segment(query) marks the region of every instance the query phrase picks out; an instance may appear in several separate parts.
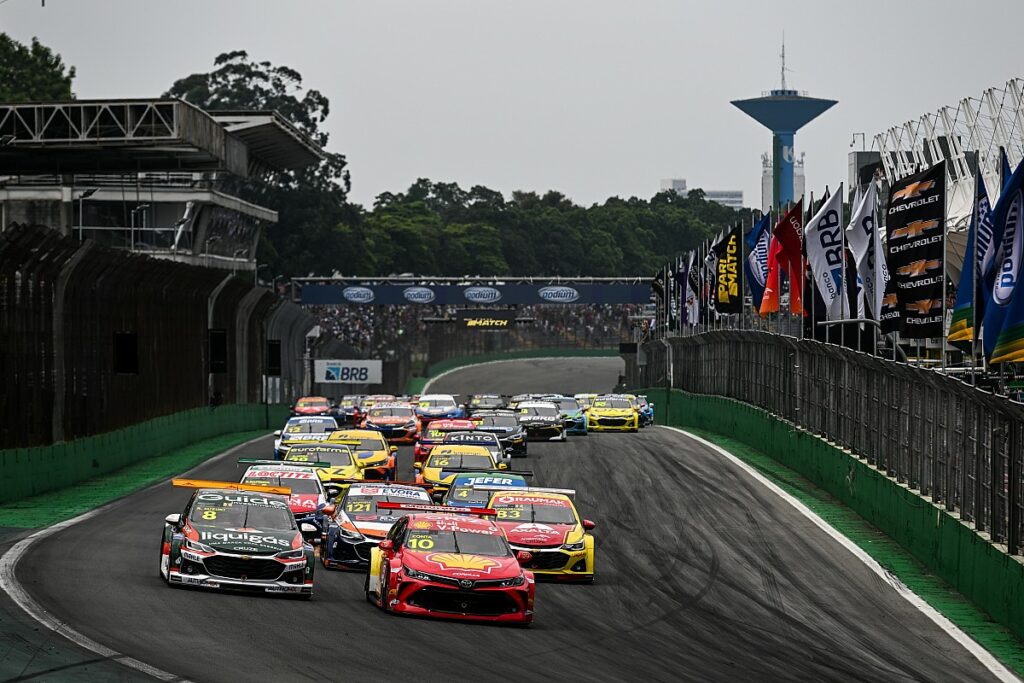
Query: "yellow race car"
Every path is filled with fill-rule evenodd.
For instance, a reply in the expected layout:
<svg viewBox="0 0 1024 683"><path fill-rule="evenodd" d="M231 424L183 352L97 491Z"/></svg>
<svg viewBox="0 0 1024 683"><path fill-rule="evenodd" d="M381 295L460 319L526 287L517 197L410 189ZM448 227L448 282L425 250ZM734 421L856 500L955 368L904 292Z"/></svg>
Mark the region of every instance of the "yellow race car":
<svg viewBox="0 0 1024 683"><path fill-rule="evenodd" d="M348 429L335 431L330 434L327 443L338 443L350 446L356 457L357 462L364 472L363 477L368 480L382 480L391 481L396 478L396 458L397 446L389 445L386 439L378 430Z"/></svg>
<svg viewBox="0 0 1024 683"><path fill-rule="evenodd" d="M324 484L344 484L364 478L363 467L352 451L352 447L346 444L338 443L319 443L315 444L299 444L289 448L283 459L287 462L300 462L313 463L319 477Z"/></svg>
<svg viewBox="0 0 1024 683"><path fill-rule="evenodd" d="M494 472L507 469L507 464L497 463L489 450L485 446L469 445L451 445L441 444L433 448L426 462L414 462L413 466L417 470L416 483L431 485L435 497L441 497L449 488L457 475L467 472Z"/></svg>
<svg viewBox="0 0 1024 683"><path fill-rule="evenodd" d="M493 491L487 507L496 511L495 523L504 531L513 551L527 551L532 557L521 566L534 572L536 577L567 581L593 582L595 565L594 537L587 532L596 526L594 522L580 517L572 501L574 490L527 487L513 489L485 486L480 489Z"/></svg>
<svg viewBox="0 0 1024 683"><path fill-rule="evenodd" d="M601 431L620 431L637 432L639 428L639 413L635 405L626 397L616 397L600 396L595 398L590 406L586 411L588 431L596 432Z"/></svg>

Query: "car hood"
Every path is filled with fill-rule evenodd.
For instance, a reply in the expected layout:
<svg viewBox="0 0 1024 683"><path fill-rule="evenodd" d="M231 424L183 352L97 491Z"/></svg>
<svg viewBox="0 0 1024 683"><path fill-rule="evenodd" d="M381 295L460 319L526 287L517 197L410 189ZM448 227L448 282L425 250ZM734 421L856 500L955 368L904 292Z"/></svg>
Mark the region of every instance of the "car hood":
<svg viewBox="0 0 1024 683"><path fill-rule="evenodd" d="M356 451L355 455L363 464L370 463L377 463L375 462L386 460L388 456L387 451Z"/></svg>
<svg viewBox="0 0 1024 683"><path fill-rule="evenodd" d="M481 580L491 580L513 578L520 575L521 569L515 557L498 557L448 552L417 552L406 550L403 554L404 564L412 569L427 573L460 579Z"/></svg>
<svg viewBox="0 0 1024 683"><path fill-rule="evenodd" d="M368 425L404 425L412 421L412 418L406 418L393 416L391 417L367 418L366 423Z"/></svg>
<svg viewBox="0 0 1024 683"><path fill-rule="evenodd" d="M349 513L348 517L351 522L359 532L366 536L378 538L383 538L391 528L400 518L391 515L361 514ZM430 504L428 501L417 500L416 503Z"/></svg>
<svg viewBox="0 0 1024 683"><path fill-rule="evenodd" d="M292 530L265 530L253 528L231 528L198 526L193 529L194 539L219 551L231 553L253 553L264 554L285 551L301 547L302 541L301 535Z"/></svg>
<svg viewBox="0 0 1024 683"><path fill-rule="evenodd" d="M592 408L589 413L602 417L629 417L633 415L635 411L632 409L621 409L599 408Z"/></svg>
<svg viewBox="0 0 1024 683"><path fill-rule="evenodd" d="M559 546L566 542L569 535L577 529L577 524L548 524L525 522L511 522L498 520L497 524L504 532L509 542L515 545L522 545L540 547Z"/></svg>
<svg viewBox="0 0 1024 683"><path fill-rule="evenodd" d="M356 465L342 467L320 468L317 471L322 481L327 482L343 479L357 479L361 477L362 469Z"/></svg>
<svg viewBox="0 0 1024 683"><path fill-rule="evenodd" d="M519 418L520 424L525 425L538 425L557 424L562 420L561 416L526 416Z"/></svg>

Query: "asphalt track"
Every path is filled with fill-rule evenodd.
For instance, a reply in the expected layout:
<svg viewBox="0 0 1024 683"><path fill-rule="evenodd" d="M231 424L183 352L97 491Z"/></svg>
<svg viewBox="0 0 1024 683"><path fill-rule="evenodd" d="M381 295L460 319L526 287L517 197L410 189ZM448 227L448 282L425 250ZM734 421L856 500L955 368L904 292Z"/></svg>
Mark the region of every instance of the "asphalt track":
<svg viewBox="0 0 1024 683"><path fill-rule="evenodd" d="M38 603L90 638L159 668L196 681L273 680L439 680L443 679L635 681L833 680L838 681L992 681L986 668L825 533L743 471L707 447L671 430L652 428L637 434L595 434L561 443L530 444L529 464L539 485L577 488L580 512L597 522L597 582L593 585L539 585L535 625L522 629L395 617L379 612L362 599L363 575L317 570L317 594L311 602L167 588L158 577L158 545L163 516L181 509L188 493L168 486L131 496L103 513L36 543L18 565L17 577ZM430 389L440 392L609 389L616 381L622 362L607 358L523 361L466 368L439 379ZM236 479L239 473L231 460L221 459L197 468L194 477ZM269 456L272 444L268 437L243 455ZM403 448L403 467L409 468L410 454Z"/></svg>

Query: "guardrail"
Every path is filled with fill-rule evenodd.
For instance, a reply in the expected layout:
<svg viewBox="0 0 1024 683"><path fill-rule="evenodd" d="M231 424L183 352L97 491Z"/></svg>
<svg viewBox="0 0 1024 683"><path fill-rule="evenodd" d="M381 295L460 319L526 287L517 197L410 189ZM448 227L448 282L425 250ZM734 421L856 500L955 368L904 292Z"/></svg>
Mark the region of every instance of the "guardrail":
<svg viewBox="0 0 1024 683"><path fill-rule="evenodd" d="M1024 406L939 373L886 360L835 345L755 331L720 331L648 343L642 348L645 361L637 377L639 386L666 386L694 393L729 397L756 406L835 443L948 510L1014 554L1021 554L1024 513L1022 474L1024 470Z"/></svg>

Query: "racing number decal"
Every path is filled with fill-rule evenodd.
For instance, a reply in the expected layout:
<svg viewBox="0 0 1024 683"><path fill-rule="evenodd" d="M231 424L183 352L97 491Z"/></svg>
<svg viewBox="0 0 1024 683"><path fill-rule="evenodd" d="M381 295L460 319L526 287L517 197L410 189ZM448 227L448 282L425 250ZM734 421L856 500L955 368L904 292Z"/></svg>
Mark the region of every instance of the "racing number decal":
<svg viewBox="0 0 1024 683"><path fill-rule="evenodd" d="M518 519L521 518L521 509L501 509L497 510L497 517L500 518Z"/></svg>
<svg viewBox="0 0 1024 683"><path fill-rule="evenodd" d="M295 462L309 462L309 457L305 455L292 455L288 457L288 461Z"/></svg>
<svg viewBox="0 0 1024 683"><path fill-rule="evenodd" d="M464 489L459 491L458 490L457 497L462 498L468 498L469 496L469 491L468 489Z"/></svg>
<svg viewBox="0 0 1024 683"><path fill-rule="evenodd" d="M347 503L345 508L347 512L369 512L371 509L371 504L367 502L352 501Z"/></svg>
<svg viewBox="0 0 1024 683"><path fill-rule="evenodd" d="M302 431L302 427L297 426L294 426L287 428L287 432L290 433L299 433Z"/></svg>
<svg viewBox="0 0 1024 683"><path fill-rule="evenodd" d="M413 550L431 550L434 546L434 540L428 536L423 537L410 537L408 543L408 547Z"/></svg>
<svg viewBox="0 0 1024 683"><path fill-rule="evenodd" d="M451 461L449 457L443 457L439 456L431 461L431 467L442 467L449 466Z"/></svg>

